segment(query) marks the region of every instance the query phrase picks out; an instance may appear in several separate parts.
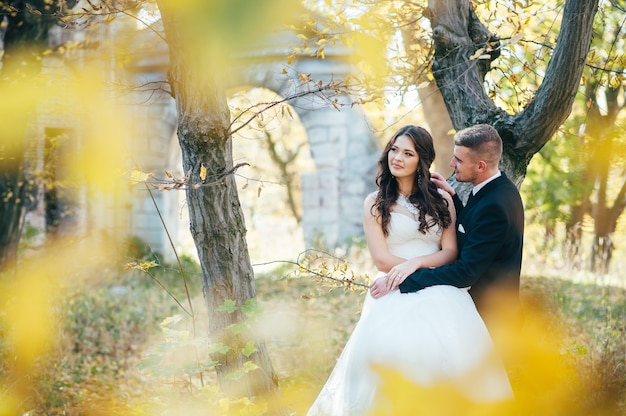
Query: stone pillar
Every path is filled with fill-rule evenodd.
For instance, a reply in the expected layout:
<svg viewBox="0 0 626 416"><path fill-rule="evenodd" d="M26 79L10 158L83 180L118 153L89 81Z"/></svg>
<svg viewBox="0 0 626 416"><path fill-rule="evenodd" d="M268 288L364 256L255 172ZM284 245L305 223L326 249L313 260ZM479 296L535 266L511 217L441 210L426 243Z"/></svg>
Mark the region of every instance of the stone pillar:
<svg viewBox="0 0 626 416"><path fill-rule="evenodd" d="M152 173L159 178L165 178L165 169L171 169L175 167L167 167L168 157L172 136L176 130L177 120L174 101L170 98L164 96L161 100L152 100L149 106L134 106L135 120L133 140L131 145L134 161L138 166L132 167L147 173ZM149 244L153 250L162 254L168 259L172 258L171 248L160 218L150 195L143 184L139 184L133 187L131 198L131 216L132 220L129 234L140 238ZM179 191L164 191L152 190L153 195L161 213L165 218L167 224L167 201L172 197L169 193L175 193Z"/></svg>
<svg viewBox="0 0 626 416"><path fill-rule="evenodd" d="M365 196L374 189L375 166L379 151L378 143L368 126L363 114L355 107L347 106L338 111L332 107L328 107L298 112L307 131L311 153L316 166L316 171L303 175L303 224L306 247L320 247L330 248L346 244L354 237L362 236L362 209Z"/></svg>

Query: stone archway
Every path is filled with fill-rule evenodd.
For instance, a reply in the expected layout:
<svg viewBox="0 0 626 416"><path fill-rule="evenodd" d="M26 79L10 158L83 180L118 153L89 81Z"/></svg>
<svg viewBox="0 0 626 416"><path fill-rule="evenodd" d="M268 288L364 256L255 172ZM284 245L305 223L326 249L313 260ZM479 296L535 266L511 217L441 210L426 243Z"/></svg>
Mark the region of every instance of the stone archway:
<svg viewBox="0 0 626 416"><path fill-rule="evenodd" d="M378 141L369 126L368 121L359 105L353 106L352 96L344 95L340 98L340 112L321 98L314 95L307 95L289 102L296 111L307 132L311 155L315 163L316 171L302 175L303 217L304 235L308 248L315 242L320 242L328 247L340 245L353 237L362 235L362 207L365 196L374 189L374 180L377 159L381 149ZM245 84L267 88L284 97L290 97L308 87L296 87L299 83L298 74L310 74L310 78L324 82L344 79L354 71L348 60L350 51L341 45L326 48L324 60L300 54L291 65L286 65L286 58L291 52L291 48L299 42L295 32L284 30L265 38L237 57L237 63L231 83L235 85Z"/></svg>
<svg viewBox="0 0 626 416"><path fill-rule="evenodd" d="M353 237L362 235L362 206L365 196L375 188L374 179L380 148L379 142L369 127L366 117L359 106L353 106L352 98L347 95L340 97L342 106L340 112L320 98L312 94L290 101L305 128L315 167L313 172L302 174L303 214L302 222L306 247L321 242L326 248L344 244ZM342 47L327 48L325 60L300 55L287 69L286 58L298 41L294 32L283 31L260 41L246 52L235 57L233 70L227 88L241 86L267 88L284 97L290 96L298 82L298 73L311 74L310 78L324 82L346 78L353 70L347 59L349 51ZM137 136L144 136L143 147L149 150L134 153L142 170L161 173L168 168L168 148L176 127L175 106L173 100L165 94L155 95L152 89L133 93L132 100L142 108L137 127ZM128 77L135 85L165 81L167 68L167 47L150 32L136 38L137 45L151 43L152 49L137 48L139 58L126 67ZM131 232L149 242L157 251L166 252L169 244L158 218L147 219L149 202L144 195L136 195L133 207Z"/></svg>

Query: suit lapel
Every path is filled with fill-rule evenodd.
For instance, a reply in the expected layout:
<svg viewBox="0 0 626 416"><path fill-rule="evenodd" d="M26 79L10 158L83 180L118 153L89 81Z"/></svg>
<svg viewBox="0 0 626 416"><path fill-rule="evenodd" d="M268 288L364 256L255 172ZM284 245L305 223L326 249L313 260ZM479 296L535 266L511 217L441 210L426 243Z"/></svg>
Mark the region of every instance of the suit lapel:
<svg viewBox="0 0 626 416"><path fill-rule="evenodd" d="M502 172L501 176L493 180L487 184L474 195L471 193L465 206L461 212L458 218L458 222L462 223L464 218L471 212L473 207L485 196L489 194L493 189L497 188L502 181L506 179L506 175Z"/></svg>

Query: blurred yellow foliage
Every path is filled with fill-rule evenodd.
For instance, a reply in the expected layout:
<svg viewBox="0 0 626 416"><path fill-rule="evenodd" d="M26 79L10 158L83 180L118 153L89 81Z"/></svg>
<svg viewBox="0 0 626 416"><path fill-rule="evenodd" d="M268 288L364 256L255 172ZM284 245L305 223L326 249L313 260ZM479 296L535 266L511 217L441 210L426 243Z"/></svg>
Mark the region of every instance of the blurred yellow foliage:
<svg viewBox="0 0 626 416"><path fill-rule="evenodd" d="M93 270L101 266L103 261L112 261L110 247L97 241L64 242L59 241L39 256L30 258L16 270L10 279L7 274L0 282L0 325L6 332L3 340L12 352L8 372L1 374L0 385L11 385L11 390L2 392L0 408L14 408L22 403L23 398L29 395L36 386L32 381L36 376L36 366L54 346L58 338L57 317L59 296L73 290L79 286L80 280L93 274ZM0 414L16 414L9 411Z"/></svg>
<svg viewBox="0 0 626 416"><path fill-rule="evenodd" d="M580 398L586 393L576 375L575 369L568 364L559 346L559 334L549 327L544 317L532 311L526 311L523 324L515 328L511 326L494 330L497 344L502 355L505 360L515 395L515 400L491 403L479 403L468 400L452 385L443 383L430 386L419 386L409 381L395 371L385 368L377 368L382 377L382 387L371 415L412 415L416 414L464 416L537 415L602 415L600 408L597 413L580 406Z"/></svg>
<svg viewBox="0 0 626 416"><path fill-rule="evenodd" d="M58 270L58 264L53 263L46 265L41 264L35 268L22 273L11 283L4 288L2 298L2 308L6 313L5 318L8 325L11 342L15 347L16 352L15 359L16 370L26 372L35 359L49 348L54 339L54 321L52 313L54 288L53 284L54 274L54 270Z"/></svg>
<svg viewBox="0 0 626 416"><path fill-rule="evenodd" d="M373 416L380 415L417 415L415 414L450 416L493 416L512 415L513 402L479 403L475 403L462 396L454 386L443 383L428 387L421 387L411 382L395 371L384 368L377 368L382 378L382 387L373 408L369 414Z"/></svg>
<svg viewBox="0 0 626 416"><path fill-rule="evenodd" d="M79 126L82 138L80 151L75 153L71 165L77 177L83 177L89 185L103 191L110 192L116 191L124 163L128 158L127 144L131 131L131 124L123 110L124 106L117 102L114 96L105 92L103 74L96 68L88 68L77 81L72 90L72 100L78 104Z"/></svg>
<svg viewBox="0 0 626 416"><path fill-rule="evenodd" d="M387 62L384 58L387 53L384 39L377 39L370 36L363 32L355 32L353 38L354 45L356 52L353 57L358 67L367 77L382 81L387 74Z"/></svg>

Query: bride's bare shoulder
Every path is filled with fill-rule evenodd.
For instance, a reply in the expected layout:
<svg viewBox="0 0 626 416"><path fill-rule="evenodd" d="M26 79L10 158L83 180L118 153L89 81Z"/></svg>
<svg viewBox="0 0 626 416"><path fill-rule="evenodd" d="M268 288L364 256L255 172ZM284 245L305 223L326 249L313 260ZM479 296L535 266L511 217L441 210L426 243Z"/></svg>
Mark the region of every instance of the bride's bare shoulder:
<svg viewBox="0 0 626 416"><path fill-rule="evenodd" d="M378 196L378 191L375 191L367 195L364 201L364 209L368 211L375 205L377 194Z"/></svg>

